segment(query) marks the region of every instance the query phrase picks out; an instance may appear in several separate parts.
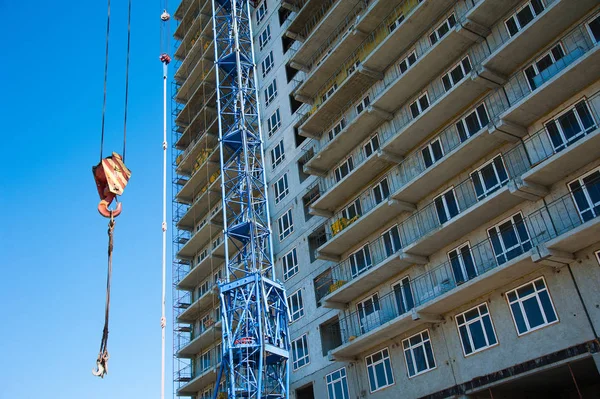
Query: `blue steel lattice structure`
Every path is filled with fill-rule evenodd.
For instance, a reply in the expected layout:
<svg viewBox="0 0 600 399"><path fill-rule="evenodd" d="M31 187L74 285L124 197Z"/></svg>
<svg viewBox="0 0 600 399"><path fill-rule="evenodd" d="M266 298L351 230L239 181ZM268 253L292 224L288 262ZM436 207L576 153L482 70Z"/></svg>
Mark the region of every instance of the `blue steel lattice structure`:
<svg viewBox="0 0 600 399"><path fill-rule="evenodd" d="M260 128L260 118L249 3L248 0L212 0L217 88L217 108L218 114L225 244L226 280L219 283L223 325L223 356L216 386L225 378L228 398L257 398L271 399L288 397L290 344L288 330L288 311L284 286L274 280L273 258L262 140ZM235 246L235 255L230 256L230 246Z"/></svg>

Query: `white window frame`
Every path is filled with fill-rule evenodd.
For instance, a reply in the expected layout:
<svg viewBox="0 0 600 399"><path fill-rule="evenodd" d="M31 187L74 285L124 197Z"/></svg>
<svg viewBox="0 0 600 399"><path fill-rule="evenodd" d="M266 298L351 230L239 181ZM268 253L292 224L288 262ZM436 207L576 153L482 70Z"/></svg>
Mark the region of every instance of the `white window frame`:
<svg viewBox="0 0 600 399"><path fill-rule="evenodd" d="M590 133L598 127L598 122L595 120L594 115L586 98L581 99L568 108L562 111L544 123L544 127L551 145L554 151L558 151L570 146L573 142ZM573 113L581 129L580 133L568 139L564 134L563 127L559 121L561 117L569 112ZM583 103L594 124L591 128L585 129L583 122L577 110L577 106ZM563 143L561 146L555 147L554 143L551 138L548 126L553 122Z"/></svg>
<svg viewBox="0 0 600 399"><path fill-rule="evenodd" d="M443 87L446 92L450 91L453 88L459 83L465 79L472 70L472 65L468 55L463 57L459 62L450 67L447 71L440 79ZM458 81L454 81L454 77L452 76L452 72L457 69L457 68L461 70L462 76ZM444 77L447 77L450 84L450 88L446 88L444 82ZM465 65L465 61L468 65L468 71Z"/></svg>
<svg viewBox="0 0 600 399"><path fill-rule="evenodd" d="M268 10L267 7L267 0L263 0L259 5L256 10L256 23L258 24L264 19L266 15Z"/></svg>
<svg viewBox="0 0 600 399"><path fill-rule="evenodd" d="M272 79L274 80L266 87L264 91L265 99L265 106L269 106L277 96L278 95L277 84L276 79Z"/></svg>
<svg viewBox="0 0 600 399"><path fill-rule="evenodd" d="M540 15L536 13L534 8L530 1L529 1L520 7L512 14L504 20L504 25L509 36L513 37L510 32L507 23L509 20L513 19L518 30L514 35L516 35L520 32L530 23L534 21L534 20ZM518 13L528 6L530 7L533 18L526 26L521 26L519 21L517 17L516 17ZM542 12L548 7L540 0L541 5L542 4L543 8Z"/></svg>
<svg viewBox="0 0 600 399"><path fill-rule="evenodd" d="M473 264L475 274L479 276L479 272L473 256L472 249L470 241L467 241L450 250L446 253L447 255L448 263L453 274L455 279L456 280L456 276L454 274L454 269L453 269L451 253L456 252L460 267L461 272L463 276L464 280L460 282L457 280L456 285L470 280L464 259L461 250L466 247L469 249L469 255Z"/></svg>
<svg viewBox="0 0 600 399"><path fill-rule="evenodd" d="M487 110L487 106L483 102L473 108L473 110L467 113L455 123L460 142L464 142L489 125L490 118ZM471 115L475 115L477 121L480 126L478 130L472 133L469 130L468 125L466 121ZM479 111L481 106L486 116L488 123L484 125ZM468 137L463 141L460 137L458 125L461 125L466 136Z"/></svg>
<svg viewBox="0 0 600 399"><path fill-rule="evenodd" d="M299 272L299 266L296 247L288 252L282 257L283 277L284 281L288 280Z"/></svg>
<svg viewBox="0 0 600 399"><path fill-rule="evenodd" d="M367 378L369 382L369 387L370 393L378 392L379 391L395 384L395 381L393 373L393 368L391 363L391 359L389 353L389 349L386 347L365 357L365 363L367 371ZM372 370L373 376L376 376L376 367L381 364L383 364L386 383L383 385L379 386L376 379L372 384L370 370ZM376 355L381 353L382 359L374 361L373 358ZM391 379L391 382L388 378L388 374ZM372 386L376 386L373 391Z"/></svg>
<svg viewBox="0 0 600 399"><path fill-rule="evenodd" d="M418 59L416 51L413 49L410 53L399 62L397 66L399 75L401 75L407 72L411 67L413 65L417 62ZM405 65L405 71L402 71L402 65ZM415 60L411 61L411 60L411 56L413 56Z"/></svg>
<svg viewBox="0 0 600 399"><path fill-rule="evenodd" d="M537 64L544 58L549 55L553 61L552 64L553 65L560 60L560 59L556 60L553 50L558 47L562 51L563 55L561 59L567 55L567 54L563 45L560 41L559 42L546 51L541 55L537 57L534 61L527 66L528 67L523 68L523 74L530 90L533 91L537 89L537 87L532 87L531 83L528 76L527 77L526 71L531 67L535 73L535 76L537 76L541 73Z"/></svg>
<svg viewBox="0 0 600 399"><path fill-rule="evenodd" d="M380 147L380 143L378 135L378 133L374 133L363 145L363 148L364 154L366 158L369 157L374 154L378 151ZM368 153L370 150L370 154Z"/></svg>
<svg viewBox="0 0 600 399"><path fill-rule="evenodd" d="M392 226L386 230L381 234L381 238L383 242L385 240L384 236L388 235L391 246L392 254L388 255L387 252L387 248L385 248L385 242L383 244L384 248L386 252L384 253L388 256L391 256L396 253L402 249L402 241L400 235L400 230L398 225L397 224L393 226ZM392 238L393 233L391 232L395 229L398 236L398 248L396 248L396 244Z"/></svg>
<svg viewBox="0 0 600 399"><path fill-rule="evenodd" d="M277 110L267 119L267 123L268 137L272 137L275 132L280 128L281 124L280 110L278 107Z"/></svg>
<svg viewBox="0 0 600 399"><path fill-rule="evenodd" d="M356 303L356 307L359 324L362 333L366 333L372 330L381 324L381 306L379 293L375 292L364 299ZM368 314L366 312L367 306L371 306L373 311ZM370 319L375 319L372 323Z"/></svg>
<svg viewBox="0 0 600 399"><path fill-rule="evenodd" d="M372 189L374 201L378 204L384 201L389 198L390 194L390 187L389 182L387 176L383 178L382 178L378 183L374 185ZM378 201L377 199L378 195L381 199ZM384 195L386 190L388 195Z"/></svg>
<svg viewBox="0 0 600 399"><path fill-rule="evenodd" d="M343 367L330 373L325 376L328 395L328 399L349 399L349 389L347 379L346 367ZM339 386L341 390L341 396L336 395L336 386Z"/></svg>
<svg viewBox="0 0 600 399"><path fill-rule="evenodd" d="M291 342L292 356L292 365L294 371L306 366L306 365L310 364L310 358L308 344L307 335L306 333L297 339ZM304 355L301 357L299 357L300 353L299 350L301 347L304 351ZM298 364L302 362L306 362L300 365Z"/></svg>
<svg viewBox="0 0 600 399"><path fill-rule="evenodd" d="M590 38L594 44L596 44L600 42L600 38L598 39L595 38L591 29L589 25L590 25L590 23L597 19L598 19L600 23L600 14L595 14L595 15L591 17L588 21L585 22L586 28L590 37Z"/></svg>
<svg viewBox="0 0 600 399"><path fill-rule="evenodd" d="M418 118L421 114L431 106L431 103L428 96L428 92L426 91L425 91L416 98L416 100L409 104L409 106L408 111L409 111L412 118L414 119ZM412 104L416 104L418 112L418 113L415 117L412 113ZM427 106L424 108L422 108L421 101L422 98L426 98L427 102Z"/></svg>
<svg viewBox="0 0 600 399"><path fill-rule="evenodd" d="M437 362L435 359L435 354L432 343L430 333L428 328L403 340L402 343L402 349L404 354L405 364L407 368L407 374L409 379L413 378L426 373L433 370L437 368ZM425 360L427 364L427 368L418 372L414 354L414 350L421 346L423 347L423 351L425 355ZM433 367L429 364L429 360L427 356L425 343L428 342L431 348L431 352L434 364ZM412 365L414 370L415 370L415 374L411 375L410 374L408 362L408 358L406 355L407 351L411 352ZM410 344L410 339L417 336L421 336L421 342L415 345ZM427 333L427 338L424 338L424 333ZM408 347L405 346L405 342L408 342Z"/></svg>
<svg viewBox="0 0 600 399"><path fill-rule="evenodd" d="M550 325L557 324L560 320L552 299L549 289L544 277L540 277L519 286L512 290L506 292L505 297L509 306L514 325L518 336L522 336ZM531 327L522 303L523 301L535 297L545 323L535 327ZM545 291L547 292L556 321L548 322L548 318L542 305L539 297L539 293ZM520 333L517 324L511 305L517 303L519 304L519 308L523 316L527 329L525 332ZM526 295L522 298L519 298L517 293L519 289L531 284L533 285L534 293ZM535 282L542 281L544 285L544 289L537 289ZM509 300L509 294L514 293L517 295L517 300L513 301Z"/></svg>
<svg viewBox="0 0 600 399"><path fill-rule="evenodd" d="M502 248L502 253L498 254L495 251L492 244L492 251L497 261L499 256L503 256L506 258L505 262L509 262L508 256L508 252L516 248L521 247L528 242L533 246L530 234L522 212L518 212L486 229L487 234L491 244L493 242L490 234L490 230L494 229L499 239L499 242ZM501 231L500 226L509 221L512 227L517 238L517 244L511 247L506 247ZM521 216L522 223L528 236L528 240L522 241L516 226L517 224L514 219L517 214Z"/></svg>
<svg viewBox="0 0 600 399"><path fill-rule="evenodd" d="M350 155L350 156L343 160L334 170L334 175L336 182L339 182L349 175L354 169L353 155ZM348 171L344 174L342 169L345 165Z"/></svg>
<svg viewBox="0 0 600 399"><path fill-rule="evenodd" d="M298 320L303 317L305 313L304 310L302 294L302 289L298 289L298 290L291 294L288 298L288 305L290 312L291 322L294 322ZM294 311L294 301L297 303L298 309Z"/></svg>
<svg viewBox="0 0 600 399"><path fill-rule="evenodd" d="M594 203L591 197L587 186L583 180L587 177L595 173L600 172L600 166L599 168L595 168L571 181L567 185L571 196L577 210L578 214L582 221L584 220L583 213L586 212L591 211L593 215L592 219L598 216L596 213L595 208L600 205L600 203ZM576 182L578 182L580 186L579 190L581 190L585 197L588 207L587 209L580 209L578 203L575 198L573 190L570 185Z"/></svg>
<svg viewBox="0 0 600 399"><path fill-rule="evenodd" d="M421 150L421 155L423 158L425 168L429 168L433 166L446 155L439 135L432 140L424 147ZM441 156L437 159L433 149L433 144L437 142L440 145ZM431 165L426 165L425 158L422 151L427 151L432 161Z"/></svg>
<svg viewBox="0 0 600 399"><path fill-rule="evenodd" d="M262 73L262 77L265 78L267 74L271 71L274 66L274 60L273 51L270 51L261 63Z"/></svg>
<svg viewBox="0 0 600 399"><path fill-rule="evenodd" d="M353 72L357 70L361 63L360 60L356 60L348 69L347 67L347 76L351 75Z"/></svg>
<svg viewBox="0 0 600 399"><path fill-rule="evenodd" d="M401 294L403 305L407 312L414 308L415 304L415 297L410 277L409 275L405 275L397 281L391 285L391 292L395 295L396 291L396 287L398 287ZM408 301L404 287L408 287L411 297L412 306L409 306ZM397 308L398 313L403 315L402 309Z"/></svg>
<svg viewBox="0 0 600 399"><path fill-rule="evenodd" d="M501 187L506 184L506 182L510 181L510 175L507 168L503 158L501 154L497 154L469 174L472 177L476 175L483 190L483 192L480 199L476 192L475 194L479 201L487 197L488 195ZM481 170L490 164L493 165L493 170L495 175L498 182L497 184L489 188L486 187L485 182L482 177ZM494 160L498 158L501 160L505 172L507 176L507 180L505 181L502 180L499 175L498 170L494 161Z"/></svg>
<svg viewBox="0 0 600 399"><path fill-rule="evenodd" d="M359 101L355 107L357 115L361 114L370 104L370 99L369 94L367 94Z"/></svg>
<svg viewBox="0 0 600 399"><path fill-rule="evenodd" d="M462 348L464 357L467 357L498 345L499 343L489 308L486 302L484 302L454 316ZM475 347L471 331L469 327L475 323L479 323L483 332L483 336L485 340L486 345L477 349ZM472 349L471 353L467 353L460 330L464 325L467 336L467 338ZM485 316L488 318L490 323L495 342L490 344L490 337L488 336L488 332L485 327L484 320ZM466 321L466 314L477 309L478 315L476 318ZM462 316L463 322L460 324L458 319ZM485 311L481 308L485 307Z"/></svg>
<svg viewBox="0 0 600 399"><path fill-rule="evenodd" d="M293 233L294 229L292 210L290 207L284 214L280 216L278 220L279 234L279 241L281 242L286 238ZM286 225L287 222L287 227Z"/></svg>
<svg viewBox="0 0 600 399"><path fill-rule="evenodd" d="M341 215L346 219L350 220L357 216L360 217L362 216L362 205L360 201L360 198L357 198L346 205L341 211ZM352 209L354 214L354 216L350 216L350 209Z"/></svg>
<svg viewBox="0 0 600 399"><path fill-rule="evenodd" d="M328 132L328 136L330 141L331 141L342 132L346 125L345 118L342 118L337 122L333 126Z"/></svg>
<svg viewBox="0 0 600 399"><path fill-rule="evenodd" d="M266 26L260 34L259 37L259 49L262 51L271 38L271 34L270 25L267 24Z"/></svg>
<svg viewBox="0 0 600 399"><path fill-rule="evenodd" d="M289 186L288 182L287 173L283 173L285 174L279 178L273 185L274 189L274 192L275 204L277 204L286 197L289 193Z"/></svg>
<svg viewBox="0 0 600 399"><path fill-rule="evenodd" d="M354 278L360 275L371 268L373 264L371 252L368 243L362 247L348 256L348 262L350 263L351 273L352 277ZM359 270L359 267L356 256L361 252L365 261L363 266ZM352 271L352 264L353 262L355 267L356 273Z"/></svg>
<svg viewBox="0 0 600 399"><path fill-rule="evenodd" d="M397 18L394 18L393 22L390 24L388 26L389 33L391 33L405 20L405 16L403 12L401 12Z"/></svg>
<svg viewBox="0 0 600 399"><path fill-rule="evenodd" d="M441 224L446 223L450 221L461 213L461 209L456 194L455 188L456 187L452 186L435 197L433 200L434 206L436 201L439 197L442 203L447 220L443 223L439 220L439 216L438 212L437 207L433 206L436 208L436 215L438 216L438 220ZM448 201L445 195L449 193L452 192L452 195L456 204L457 214L452 216L450 213L450 209L448 205Z"/></svg>
<svg viewBox="0 0 600 399"><path fill-rule="evenodd" d="M432 46L436 44L452 30L456 25L456 18L454 14L455 13L451 13L448 17L444 19L444 21L437 26L428 36L430 43ZM446 25L449 31L440 36L439 31L444 25ZM434 35L436 39L434 43L431 40L431 36ZM450 20L452 19L454 20L451 24Z"/></svg>
<svg viewBox="0 0 600 399"><path fill-rule="evenodd" d="M272 149L271 150L271 155L272 169L274 169L279 165L285 160L285 152L283 140L279 140L281 141Z"/></svg>
<svg viewBox="0 0 600 399"><path fill-rule="evenodd" d="M209 349L203 353L199 356L200 364L199 364L201 369L200 374L204 373L212 367L211 356L211 350ZM205 361L208 361L208 364L205 364Z"/></svg>
<svg viewBox="0 0 600 399"><path fill-rule="evenodd" d="M595 252L596 259L600 267L600 250L599 250Z"/></svg>
<svg viewBox="0 0 600 399"><path fill-rule="evenodd" d="M335 83L322 95L321 100L322 100L321 103L324 103L337 89L338 88L337 83Z"/></svg>

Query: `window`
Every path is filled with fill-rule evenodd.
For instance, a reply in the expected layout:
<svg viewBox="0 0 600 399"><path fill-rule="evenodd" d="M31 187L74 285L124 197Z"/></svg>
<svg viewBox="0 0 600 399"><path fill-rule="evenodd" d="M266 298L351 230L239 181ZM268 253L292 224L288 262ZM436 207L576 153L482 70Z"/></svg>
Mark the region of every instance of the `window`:
<svg viewBox="0 0 600 399"><path fill-rule="evenodd" d="M508 18L505 22L506 27L508 32L511 37L515 35L525 27L537 16L545 9L541 0L532 0L517 10L517 12Z"/></svg>
<svg viewBox="0 0 600 399"><path fill-rule="evenodd" d="M360 60L356 60L347 70L347 74L348 76L352 74L355 70L357 70L360 65Z"/></svg>
<svg viewBox="0 0 600 399"><path fill-rule="evenodd" d="M445 90L448 91L464 78L471 70L471 64L468 56L466 56L457 64L450 69L450 71L443 75L441 79Z"/></svg>
<svg viewBox="0 0 600 399"><path fill-rule="evenodd" d="M369 246L367 244L360 249L348 257L351 269L352 277L354 278L370 268L372 264Z"/></svg>
<svg viewBox="0 0 600 399"><path fill-rule="evenodd" d="M266 75L270 72L274 65L274 60L273 53L271 50L269 53L262 62L261 64L262 72L262 76L264 79Z"/></svg>
<svg viewBox="0 0 600 399"><path fill-rule="evenodd" d="M429 107L429 101L427 92L426 92L419 96L417 100L410 104L410 110L413 118L416 118L418 116L425 110Z"/></svg>
<svg viewBox="0 0 600 399"><path fill-rule="evenodd" d="M461 142L465 141L473 135L489 124L489 119L485 105L482 103L475 108L475 110L469 113L464 117L457 122L456 126L459 136Z"/></svg>
<svg viewBox="0 0 600 399"><path fill-rule="evenodd" d="M281 125L280 111L279 108L268 118L267 122L268 136L270 137L278 130Z"/></svg>
<svg viewBox="0 0 600 399"><path fill-rule="evenodd" d="M341 212L343 218L350 220L360 217L362 214L360 199L356 199L345 207Z"/></svg>
<svg viewBox="0 0 600 399"><path fill-rule="evenodd" d="M370 390L371 393L392 385L394 384L394 380L392 370L388 348L385 348L366 357L365 359L367 367Z"/></svg>
<svg viewBox="0 0 600 399"><path fill-rule="evenodd" d="M281 140L271 151L271 159L272 167L273 169L277 167L285 158L285 153L284 149L283 140Z"/></svg>
<svg viewBox="0 0 600 399"><path fill-rule="evenodd" d="M298 290L289 296L288 301L288 305L290 310L291 318L292 322L297 320L301 318L304 314L302 295L302 291Z"/></svg>
<svg viewBox="0 0 600 399"><path fill-rule="evenodd" d="M498 264L502 264L518 256L531 249L532 246L528 232L521 213L517 213L508 219L488 229L488 233Z"/></svg>
<svg viewBox="0 0 600 399"><path fill-rule="evenodd" d="M448 18L431 33L429 37L432 46L436 43L450 31L450 29L454 27L456 23L456 20L454 14L451 14Z"/></svg>
<svg viewBox="0 0 600 399"><path fill-rule="evenodd" d="M587 28L594 43L599 43L600 41L600 15L599 15L594 18L594 19L587 23Z"/></svg>
<svg viewBox="0 0 600 399"><path fill-rule="evenodd" d="M379 142L378 135L374 134L366 143L363 147L365 155L365 157L369 157L379 149Z"/></svg>
<svg viewBox="0 0 600 399"><path fill-rule="evenodd" d="M569 109L560 114L545 124L546 129L553 147L555 151L560 151L575 142L582 137L595 129L597 125L593 118L586 101L582 100Z"/></svg>
<svg viewBox="0 0 600 399"><path fill-rule="evenodd" d="M297 251L295 247L289 252L283 256L282 260L283 270L283 275L284 281L287 280L293 276L299 271L297 255Z"/></svg>
<svg viewBox="0 0 600 399"><path fill-rule="evenodd" d="M410 54L399 63L398 66L400 74L402 74L406 72L409 68L411 66L415 63L417 59L416 52L413 50Z"/></svg>
<svg viewBox="0 0 600 399"><path fill-rule="evenodd" d="M481 200L501 187L505 185L508 181L508 175L501 155L499 155L494 158L475 171L471 173L471 177L478 200Z"/></svg>
<svg viewBox="0 0 600 399"><path fill-rule="evenodd" d="M506 293L506 297L510 308L517 332L519 336L559 321L546 285L544 278L542 277L519 287Z"/></svg>
<svg viewBox="0 0 600 399"><path fill-rule="evenodd" d="M457 285L461 284L477 276L477 272L469 243L467 242L448 252L448 257L455 281Z"/></svg>
<svg viewBox="0 0 600 399"><path fill-rule="evenodd" d="M399 314L403 314L411 310L414 306L414 300L412 291L411 286L410 279L407 275L399 282L393 285L392 289L394 293L394 297Z"/></svg>
<svg viewBox="0 0 600 399"><path fill-rule="evenodd" d="M286 173L274 184L275 200L275 204L279 203L280 201L288 195L289 191L287 175L287 173Z"/></svg>
<svg viewBox="0 0 600 399"><path fill-rule="evenodd" d="M440 224L443 224L457 215L460 211L455 195L454 188L450 188L450 189L435 198L433 202L434 202Z"/></svg>
<svg viewBox="0 0 600 399"><path fill-rule="evenodd" d="M564 57L565 53L562 45L559 43L540 57L528 67L524 71L525 76L532 91L541 85L544 81L539 75L559 60Z"/></svg>
<svg viewBox="0 0 600 399"><path fill-rule="evenodd" d="M600 215L600 168L592 171L568 184L579 214L583 222L586 222Z"/></svg>
<svg viewBox="0 0 600 399"><path fill-rule="evenodd" d="M211 352L207 351L200 356L199 362L199 366L200 372L204 372L205 371L211 367Z"/></svg>
<svg viewBox="0 0 600 399"><path fill-rule="evenodd" d="M374 198L376 203L378 204L385 200L389 197L390 192L387 177L382 179L379 183L375 185L372 191L373 191Z"/></svg>
<svg viewBox="0 0 600 399"><path fill-rule="evenodd" d="M431 342L428 330L425 330L402 341L402 342L409 378L422 374L435 368L436 366Z"/></svg>
<svg viewBox="0 0 600 399"><path fill-rule="evenodd" d="M310 362L307 340L307 335L305 334L296 340L292 341L292 360L293 370L296 370L306 365Z"/></svg>
<svg viewBox="0 0 600 399"><path fill-rule="evenodd" d="M598 262L600 266L600 251L596 251L595 253L597 261L598 261Z"/></svg>
<svg viewBox="0 0 600 399"><path fill-rule="evenodd" d="M321 99L322 101L320 102L324 103L337 89L337 83L333 83L335 84L331 87L322 95Z"/></svg>
<svg viewBox="0 0 600 399"><path fill-rule="evenodd" d="M207 292L209 291L209 287L210 285L208 280L206 280L198 287L197 291L197 295L196 297L197 299L201 297Z"/></svg>
<svg viewBox="0 0 600 399"><path fill-rule="evenodd" d="M347 381L346 368L342 368L327 375L326 376L326 382L328 395L328 399L349 399L348 385Z"/></svg>
<svg viewBox="0 0 600 399"><path fill-rule="evenodd" d="M356 110L358 115L359 114L363 112L369 105L370 104L370 100L369 95L367 95L356 105Z"/></svg>
<svg viewBox="0 0 600 399"><path fill-rule="evenodd" d="M437 138L431 142L424 148L421 151L426 168L430 167L436 162L443 157L444 154L440 139Z"/></svg>
<svg viewBox="0 0 600 399"><path fill-rule="evenodd" d="M215 250L221 243L222 236L218 236L212 243L212 250Z"/></svg>
<svg viewBox="0 0 600 399"><path fill-rule="evenodd" d="M256 10L256 20L257 24L261 22L264 18L267 12L267 1L265 0L261 2L261 3Z"/></svg>
<svg viewBox="0 0 600 399"><path fill-rule="evenodd" d="M462 345L464 355L467 356L493 346L497 345L497 339L486 302L463 313L459 314L455 317L458 330Z"/></svg>
<svg viewBox="0 0 600 399"><path fill-rule="evenodd" d="M405 19L404 14L400 14L388 27L390 33L394 31L404 20Z"/></svg>
<svg viewBox="0 0 600 399"><path fill-rule="evenodd" d="M345 128L346 124L345 119L342 118L342 119L335 124L332 129L328 131L329 140L333 140L334 136L335 137Z"/></svg>
<svg viewBox="0 0 600 399"><path fill-rule="evenodd" d="M277 95L277 88L276 79L273 79L272 83L268 85L264 92L265 100L265 106L267 106L274 100Z"/></svg>
<svg viewBox="0 0 600 399"><path fill-rule="evenodd" d="M204 390L201 396L199 396L199 399L212 399L212 388L208 388Z"/></svg>
<svg viewBox="0 0 600 399"><path fill-rule="evenodd" d="M388 257L392 255L401 249L401 243L398 228L397 224L382 234L382 238L386 254Z"/></svg>
<svg viewBox="0 0 600 399"><path fill-rule="evenodd" d="M340 181L345 177L354 169L353 160L352 156L350 156L341 163L334 171L336 182Z"/></svg>
<svg viewBox="0 0 600 399"><path fill-rule="evenodd" d="M260 34L259 37L259 49L262 50L268 42L270 40L271 36L270 26L268 24Z"/></svg>
<svg viewBox="0 0 600 399"><path fill-rule="evenodd" d="M290 208L287 212L282 215L278 220L279 234L279 240L281 241L290 235L294 230L292 214L292 209Z"/></svg>

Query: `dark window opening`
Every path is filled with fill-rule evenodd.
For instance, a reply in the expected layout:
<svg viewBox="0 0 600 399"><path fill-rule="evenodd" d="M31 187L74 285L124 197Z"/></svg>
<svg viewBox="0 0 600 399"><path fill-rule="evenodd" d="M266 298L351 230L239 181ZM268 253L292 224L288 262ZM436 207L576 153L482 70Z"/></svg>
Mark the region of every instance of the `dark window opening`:
<svg viewBox="0 0 600 399"><path fill-rule="evenodd" d="M286 76L287 80L288 83L292 81L299 71L288 64L287 64L285 68L286 72Z"/></svg>
<svg viewBox="0 0 600 399"><path fill-rule="evenodd" d="M292 39L284 35L283 37L282 35L282 44L284 55L290 49L294 42L294 39Z"/></svg>
<svg viewBox="0 0 600 399"><path fill-rule="evenodd" d="M299 101L294 98L293 94L289 96L290 100L290 106L292 114L294 114L300 107L303 103Z"/></svg>
<svg viewBox="0 0 600 399"><path fill-rule="evenodd" d="M333 281L330 268L323 273L316 277L313 281L316 301L317 308L321 306L321 299L325 297L329 292L329 290L333 283Z"/></svg>
<svg viewBox="0 0 600 399"><path fill-rule="evenodd" d="M342 345L342 340L340 326L338 318L337 317L322 324L321 324L319 328L321 337L321 341L323 356L327 356L329 351L338 347Z"/></svg>
<svg viewBox="0 0 600 399"><path fill-rule="evenodd" d="M327 239L326 233L324 225L319 226L308 238L310 258L312 264L317 258L317 249L321 246L326 243Z"/></svg>
<svg viewBox="0 0 600 399"><path fill-rule="evenodd" d="M291 12L290 10L282 7L280 7L278 12L279 18L279 22L280 26L284 24Z"/></svg>
<svg viewBox="0 0 600 399"><path fill-rule="evenodd" d="M310 207L310 206L315 200L319 198L320 194L319 188L318 185L316 185L306 193L302 198L305 217L306 222L307 221L313 217L313 215L309 213Z"/></svg>

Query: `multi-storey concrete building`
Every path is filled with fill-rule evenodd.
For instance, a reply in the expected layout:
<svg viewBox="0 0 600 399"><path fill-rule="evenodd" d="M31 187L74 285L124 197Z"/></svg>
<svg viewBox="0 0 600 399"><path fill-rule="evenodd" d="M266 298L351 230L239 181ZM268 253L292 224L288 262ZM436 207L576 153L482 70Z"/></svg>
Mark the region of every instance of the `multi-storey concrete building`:
<svg viewBox="0 0 600 399"><path fill-rule="evenodd" d="M344 399L368 397L439 398L597 397L600 360L600 293L600 3L596 0L263 0L254 11L254 30L274 242L278 277L287 286L292 322L291 395L299 399ZM175 185L176 259L174 268L176 323L175 339L177 395L204 398L211 393L220 354L219 304L212 287L223 265L222 229L213 66L211 1L184 0L174 15L181 21L174 36L181 42L174 57L180 60L175 78Z"/></svg>

